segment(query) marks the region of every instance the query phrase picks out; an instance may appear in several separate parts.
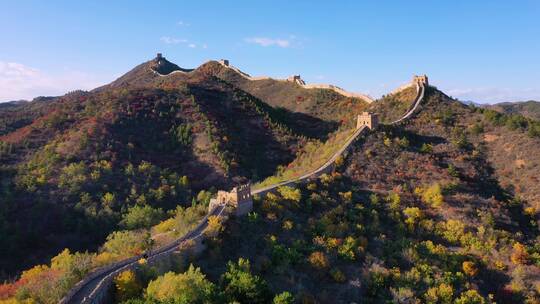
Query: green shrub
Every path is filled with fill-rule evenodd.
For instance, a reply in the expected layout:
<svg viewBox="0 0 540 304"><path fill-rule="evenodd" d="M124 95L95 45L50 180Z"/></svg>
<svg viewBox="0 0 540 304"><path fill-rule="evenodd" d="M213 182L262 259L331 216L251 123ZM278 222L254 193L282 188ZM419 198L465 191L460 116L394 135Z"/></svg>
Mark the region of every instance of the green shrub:
<svg viewBox="0 0 540 304"><path fill-rule="evenodd" d="M252 274L249 260L241 258L235 263L229 261L227 265L227 271L223 274L221 279L223 292L228 302L251 303L267 303L270 299L270 293L265 281L258 276Z"/></svg>
<svg viewBox="0 0 540 304"><path fill-rule="evenodd" d="M158 223L163 219L164 213L162 209L158 208L153 208L148 205L140 206L136 205L128 209L128 211L124 214L120 223L125 229L132 230L142 228L149 228L154 225Z"/></svg>

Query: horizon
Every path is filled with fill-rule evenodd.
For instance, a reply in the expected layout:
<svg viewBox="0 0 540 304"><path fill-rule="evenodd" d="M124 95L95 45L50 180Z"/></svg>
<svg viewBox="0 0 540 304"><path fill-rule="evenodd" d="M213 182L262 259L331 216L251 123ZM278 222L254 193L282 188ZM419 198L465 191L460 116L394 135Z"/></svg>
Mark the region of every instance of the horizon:
<svg viewBox="0 0 540 304"><path fill-rule="evenodd" d="M76 89L89 90L111 82L136 66L160 53L170 61L186 68L196 67L209 60L229 59L231 64L253 76L265 75L274 78L284 78L297 73L308 83L329 83L352 92L367 94L377 98L408 82L414 74L427 74L433 85L454 98L477 103L489 103L540 100L540 89L537 82L540 77L540 40L532 38L540 36L540 3L533 1L519 1L515 3L496 1L433 3L427 1L391 3L343 3L330 7L324 2L302 2L288 3L280 1L269 4L239 2L235 4L207 1L203 3L178 3L163 0L160 4L122 1L111 3L72 3L65 1L42 3L36 0L4 4L0 14L2 45L0 52L0 101L29 100L39 96L59 96Z"/></svg>

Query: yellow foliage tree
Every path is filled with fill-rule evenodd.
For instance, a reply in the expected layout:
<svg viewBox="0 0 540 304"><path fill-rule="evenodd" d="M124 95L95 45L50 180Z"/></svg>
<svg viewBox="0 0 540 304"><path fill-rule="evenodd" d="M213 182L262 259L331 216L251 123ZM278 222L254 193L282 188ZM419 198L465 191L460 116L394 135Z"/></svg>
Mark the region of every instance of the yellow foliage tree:
<svg viewBox="0 0 540 304"><path fill-rule="evenodd" d="M418 223L420 219L421 219L423 215L421 210L417 207L408 207L403 210L403 214L404 214L406 218L405 221L411 230L413 230L416 223Z"/></svg>
<svg viewBox="0 0 540 304"><path fill-rule="evenodd" d="M440 185L441 184L436 183L426 188L416 188L415 190L415 194L420 195L423 202L432 206L433 207L437 208L441 206L444 202L444 198L442 193L442 189Z"/></svg>
<svg viewBox="0 0 540 304"><path fill-rule="evenodd" d="M526 250L525 246L518 242L516 242L513 246L513 248L511 256L511 261L515 264L519 265L520 264L525 264L528 262L529 256Z"/></svg>
<svg viewBox="0 0 540 304"><path fill-rule="evenodd" d="M429 288L424 296L426 303L431 304L448 304L452 303L452 299L454 291L452 286L444 283L438 286Z"/></svg>
<svg viewBox="0 0 540 304"><path fill-rule="evenodd" d="M309 261L312 266L318 269L324 269L328 268L329 264L328 258L326 256L323 252L319 251L314 251L309 257Z"/></svg>
<svg viewBox="0 0 540 304"><path fill-rule="evenodd" d="M223 230L223 226L221 220L218 216L209 216L208 219L208 225L205 230L205 235L210 238L214 238L218 236L221 231Z"/></svg>
<svg viewBox="0 0 540 304"><path fill-rule="evenodd" d="M462 268L464 273L469 276L472 277L476 276L478 273L478 269L473 261L466 261L462 263Z"/></svg>
<svg viewBox="0 0 540 304"><path fill-rule="evenodd" d="M200 270L200 268L196 268L191 264L186 272L179 274L169 272L157 278L149 283L146 291L148 298L163 301L175 301L175 303L212 303L212 297L215 291L215 287Z"/></svg>
<svg viewBox="0 0 540 304"><path fill-rule="evenodd" d="M120 273L114 280L116 288L116 299L120 302L126 301L126 300L137 297L141 291L142 287L138 280L133 270L127 270Z"/></svg>
<svg viewBox="0 0 540 304"><path fill-rule="evenodd" d="M278 188L278 191L284 199L289 200L290 200L297 203L300 202L301 198L301 193L300 189L296 189L292 187L287 186L283 186Z"/></svg>

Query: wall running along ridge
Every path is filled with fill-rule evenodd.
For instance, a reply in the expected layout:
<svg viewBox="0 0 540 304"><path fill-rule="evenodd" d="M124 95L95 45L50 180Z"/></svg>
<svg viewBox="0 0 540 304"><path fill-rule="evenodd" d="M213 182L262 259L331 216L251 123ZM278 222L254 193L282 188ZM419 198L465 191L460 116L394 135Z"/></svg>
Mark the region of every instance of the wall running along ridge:
<svg viewBox="0 0 540 304"><path fill-rule="evenodd" d="M219 63L223 66L229 69L234 71L242 77L246 79L251 81L266 80L273 80L285 82L292 82L306 89L325 89L332 90L337 93L346 97L354 98L358 98L363 100L369 103L373 103L374 99L367 95L359 93L355 93L347 91L337 86L329 84L307 84L301 79L299 75L292 76L287 79L277 79L266 76L261 76L253 77L246 73L242 71L236 67L229 64L228 60L220 60ZM151 68L150 70L156 75L160 77L166 77L170 75L177 74L186 74L191 73L195 69L189 69L177 70L172 72L168 74L162 74Z"/></svg>
<svg viewBox="0 0 540 304"><path fill-rule="evenodd" d="M109 302L110 289L116 276L123 271L135 269L140 266L139 261L145 256L139 255L110 265L97 270L75 285L70 291L59 303L64 304L103 304ZM361 125L345 142L343 146L324 164L319 168L300 177L259 189L251 190L249 185L244 185L230 192L222 191L225 198L230 196L225 195L230 193L242 194L249 189L250 196L237 196L236 205L232 204L237 210L241 208L249 207L241 210L241 214L251 211L251 206L241 204L251 200L251 196L256 195L263 196L267 193L275 191L282 186L292 186L303 183L330 172L334 169L336 159L342 154L346 154L354 142L360 135L368 133L369 129L366 125ZM209 212L194 229L178 239L166 245L147 253L146 261L150 264L156 263L169 257L180 249L178 248L189 243L194 244L194 253L204 251L204 232L208 224L208 216L218 216L224 221L228 216L226 209L228 201L219 201L212 203ZM412 85L416 86L417 96L409 111L401 118L390 124L398 124L412 116L418 108L424 97L425 91L428 85L427 78L423 76L414 76ZM376 129L376 123L372 126Z"/></svg>

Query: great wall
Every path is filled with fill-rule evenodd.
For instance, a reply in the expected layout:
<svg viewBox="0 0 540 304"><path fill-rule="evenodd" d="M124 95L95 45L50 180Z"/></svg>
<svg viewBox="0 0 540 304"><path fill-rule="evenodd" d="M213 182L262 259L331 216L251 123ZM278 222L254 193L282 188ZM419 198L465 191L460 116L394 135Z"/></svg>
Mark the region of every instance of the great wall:
<svg viewBox="0 0 540 304"><path fill-rule="evenodd" d="M356 130L334 154L327 162L317 169L300 177L258 189L251 189L250 183L233 188L230 192L224 191L218 191L216 198L211 199L208 214L201 220L197 226L185 235L166 245L141 255L126 259L97 270L75 285L70 291L59 303L64 304L82 303L87 304L103 304L109 301L111 287L116 276L123 271L135 269L140 266L140 259L145 260L147 264L153 264L180 252L189 241L193 252L198 253L205 249L204 240L204 232L208 224L208 217L213 216L220 217L224 223L232 212L237 216L241 216L252 211L253 207L252 196L257 195L261 197L270 192L275 191L280 187L297 185L316 178L326 173L333 171L336 159L340 156L346 154L356 140L363 134L367 134L370 130L375 131L379 123L377 114L365 112L357 117ZM411 84L405 87L416 86L417 95L411 107L401 118L389 123L393 125L398 124L412 116L417 110L424 97L425 91L429 85L427 76L414 76Z"/></svg>
<svg viewBox="0 0 540 304"><path fill-rule="evenodd" d="M347 91L337 86L329 84L308 84L302 79L300 75L293 75L285 79L281 79L264 76L260 76L254 77L242 71L238 68L230 64L229 60L222 59L217 62L223 66L235 72L242 77L251 81L270 80L293 83L306 89L322 89L331 90L346 97L354 98L358 98L371 104L375 100L367 95L359 93L355 93ZM160 77L166 77L175 74L187 74L192 72L196 69L182 69L173 71L167 74L161 74L154 69L150 69L154 74ZM159 52L155 60L158 65L161 63L164 58Z"/></svg>

